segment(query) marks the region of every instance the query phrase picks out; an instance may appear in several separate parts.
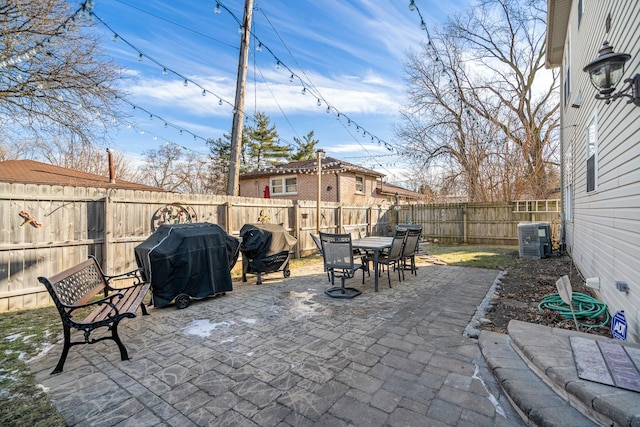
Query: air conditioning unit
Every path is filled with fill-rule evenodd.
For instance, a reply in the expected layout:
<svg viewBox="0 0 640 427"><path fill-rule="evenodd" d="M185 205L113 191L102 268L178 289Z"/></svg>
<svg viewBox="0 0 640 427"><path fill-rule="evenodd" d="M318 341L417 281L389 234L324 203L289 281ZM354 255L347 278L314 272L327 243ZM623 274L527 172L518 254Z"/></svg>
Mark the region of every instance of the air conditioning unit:
<svg viewBox="0 0 640 427"><path fill-rule="evenodd" d="M548 257L551 253L551 229L549 223L518 223L519 255L522 258L537 259Z"/></svg>

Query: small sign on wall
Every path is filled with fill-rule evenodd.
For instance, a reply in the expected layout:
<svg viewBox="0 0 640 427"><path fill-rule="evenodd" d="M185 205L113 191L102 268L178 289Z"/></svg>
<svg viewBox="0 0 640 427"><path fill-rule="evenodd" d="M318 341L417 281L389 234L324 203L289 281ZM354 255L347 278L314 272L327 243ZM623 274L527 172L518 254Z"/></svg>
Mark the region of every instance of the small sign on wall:
<svg viewBox="0 0 640 427"><path fill-rule="evenodd" d="M614 338L620 340L626 340L627 336L627 323L624 311L617 311L613 317L611 323L611 332Z"/></svg>

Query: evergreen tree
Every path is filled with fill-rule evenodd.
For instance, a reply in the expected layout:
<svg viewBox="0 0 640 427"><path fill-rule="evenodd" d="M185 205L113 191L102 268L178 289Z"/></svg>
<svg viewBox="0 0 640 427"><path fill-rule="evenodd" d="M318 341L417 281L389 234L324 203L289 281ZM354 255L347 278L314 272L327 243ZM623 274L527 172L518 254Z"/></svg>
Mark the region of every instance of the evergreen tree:
<svg viewBox="0 0 640 427"><path fill-rule="evenodd" d="M243 133L243 151L244 163L248 170L255 170L277 164L280 162L289 158L290 148L279 143L277 131L275 125L271 125L269 117L265 113L259 112L255 116L256 124L252 127L245 127ZM244 139L245 135L247 139L245 143Z"/></svg>
<svg viewBox="0 0 640 427"><path fill-rule="evenodd" d="M305 136L304 136L302 140L298 137L294 137L294 141L297 145L296 152L291 154L289 158L290 161L294 161L311 160L315 159L316 146L320 141L314 138L314 131L312 130Z"/></svg>

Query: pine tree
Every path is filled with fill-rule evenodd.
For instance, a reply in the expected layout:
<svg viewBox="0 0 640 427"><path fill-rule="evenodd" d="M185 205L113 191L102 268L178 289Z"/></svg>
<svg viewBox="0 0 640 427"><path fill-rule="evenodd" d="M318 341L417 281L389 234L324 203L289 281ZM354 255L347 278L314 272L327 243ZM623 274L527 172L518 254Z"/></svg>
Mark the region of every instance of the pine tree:
<svg viewBox="0 0 640 427"><path fill-rule="evenodd" d="M243 136L243 153L245 165L248 170L256 170L276 164L288 159L290 154L290 148L280 144L277 130L275 125L271 125L269 117L265 113L259 112L255 115L256 124L252 127L245 127L242 135L247 137L246 143Z"/></svg>
<svg viewBox="0 0 640 427"><path fill-rule="evenodd" d="M320 140L314 139L314 131L312 130L305 136L304 136L302 140L298 137L294 137L294 140L297 146L296 148L296 152L291 154L289 160L293 161L312 160L315 158L316 145L320 142L318 141Z"/></svg>

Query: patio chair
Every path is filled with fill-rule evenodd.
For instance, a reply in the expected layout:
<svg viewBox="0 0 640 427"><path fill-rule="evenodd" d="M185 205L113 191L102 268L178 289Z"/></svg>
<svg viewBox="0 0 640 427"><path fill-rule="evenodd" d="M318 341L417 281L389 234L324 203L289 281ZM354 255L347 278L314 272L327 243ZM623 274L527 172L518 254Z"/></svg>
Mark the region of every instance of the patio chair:
<svg viewBox="0 0 640 427"><path fill-rule="evenodd" d="M401 265L403 272L403 279L404 277L404 271L407 266L408 261L408 267L412 274L417 275L417 268L415 262L415 256L418 250L418 246L420 237L421 236L422 226L418 225L411 228L406 229L406 233L407 233L404 246L401 257Z"/></svg>
<svg viewBox="0 0 640 427"><path fill-rule="evenodd" d="M401 264L402 255L405 244L405 239L407 235L407 230L403 229L397 229L393 237L391 246L387 252L380 255L378 260L379 264L386 265L388 278L389 288L392 288L391 284L390 273L391 267L398 270L399 281L401 281Z"/></svg>
<svg viewBox="0 0 640 427"><path fill-rule="evenodd" d="M335 284L334 278L338 276L341 280L341 286L333 286L329 289L325 290L325 294L334 298L353 298L361 294L361 291L355 288L345 287L345 280L354 277L357 270L362 269L362 282L364 285L365 273L365 265L362 259L354 258L351 236L350 234L330 234L321 232L320 237L325 269L330 273L332 286Z"/></svg>
<svg viewBox="0 0 640 427"><path fill-rule="evenodd" d="M323 252L322 245L320 239L316 234L310 233L310 236L315 244L321 256L323 256ZM331 281L330 274L326 267L326 263L324 266L324 271L328 273L327 274L328 281Z"/></svg>

